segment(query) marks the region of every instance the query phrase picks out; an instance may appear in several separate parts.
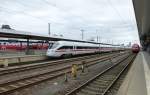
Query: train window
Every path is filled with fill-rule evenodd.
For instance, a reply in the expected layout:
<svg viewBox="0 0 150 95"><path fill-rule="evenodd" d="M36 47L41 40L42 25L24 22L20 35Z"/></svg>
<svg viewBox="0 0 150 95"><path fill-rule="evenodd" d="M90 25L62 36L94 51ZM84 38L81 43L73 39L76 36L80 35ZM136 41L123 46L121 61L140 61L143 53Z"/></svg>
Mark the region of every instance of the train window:
<svg viewBox="0 0 150 95"><path fill-rule="evenodd" d="M84 46L77 46L76 49L98 49L100 47L94 47L86 46L82 47Z"/></svg>
<svg viewBox="0 0 150 95"><path fill-rule="evenodd" d="M49 49L53 49L57 47L59 44L60 43L55 43L51 46L49 46Z"/></svg>
<svg viewBox="0 0 150 95"><path fill-rule="evenodd" d="M89 47L89 49L94 49L94 47Z"/></svg>
<svg viewBox="0 0 150 95"><path fill-rule="evenodd" d="M63 49L65 49L65 46L63 46L58 49L58 50Z"/></svg>
<svg viewBox="0 0 150 95"><path fill-rule="evenodd" d="M52 43L49 43L49 49L51 49L53 45Z"/></svg>
<svg viewBox="0 0 150 95"><path fill-rule="evenodd" d="M58 49L58 50L63 49L73 49L73 46L63 46Z"/></svg>
<svg viewBox="0 0 150 95"><path fill-rule="evenodd" d="M84 47L84 49L88 49L90 47Z"/></svg>
<svg viewBox="0 0 150 95"><path fill-rule="evenodd" d="M73 49L73 46L68 46L68 49Z"/></svg>
<svg viewBox="0 0 150 95"><path fill-rule="evenodd" d="M73 46L65 46L66 49L73 49Z"/></svg>
<svg viewBox="0 0 150 95"><path fill-rule="evenodd" d="M81 46L77 46L76 49L82 49L82 47Z"/></svg>

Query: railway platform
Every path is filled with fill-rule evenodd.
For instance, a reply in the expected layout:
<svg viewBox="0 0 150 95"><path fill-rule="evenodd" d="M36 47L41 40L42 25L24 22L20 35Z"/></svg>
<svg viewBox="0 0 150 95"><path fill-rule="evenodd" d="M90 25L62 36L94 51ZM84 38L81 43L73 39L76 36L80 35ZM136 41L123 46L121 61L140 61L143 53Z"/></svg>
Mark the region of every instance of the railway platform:
<svg viewBox="0 0 150 95"><path fill-rule="evenodd" d="M24 55L20 56L10 56L4 57L0 57L0 66L6 65L4 64L11 65L16 63L27 62L31 62L36 61L45 60L48 58L44 55Z"/></svg>
<svg viewBox="0 0 150 95"><path fill-rule="evenodd" d="M137 56L129 72L121 86L117 94L118 95L150 95L150 55L148 53L144 52L140 52Z"/></svg>

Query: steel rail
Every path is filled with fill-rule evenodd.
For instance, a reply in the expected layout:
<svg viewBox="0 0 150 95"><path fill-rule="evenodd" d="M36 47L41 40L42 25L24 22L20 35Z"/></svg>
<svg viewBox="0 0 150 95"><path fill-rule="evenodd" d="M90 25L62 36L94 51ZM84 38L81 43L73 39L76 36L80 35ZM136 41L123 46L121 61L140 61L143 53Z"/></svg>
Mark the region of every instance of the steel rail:
<svg viewBox="0 0 150 95"><path fill-rule="evenodd" d="M64 75L66 73L71 73L70 67L68 67L70 66L66 67L55 70L42 74L37 75L35 76L31 76L26 78L20 79L13 81L12 81L5 83L0 84L0 87L3 88L4 86L4 89L6 85L7 89L6 91L0 91L0 94L2 95L9 94L10 93L18 90L21 89L32 86L38 84L42 82L44 82L48 80L53 79L60 76ZM102 60L94 60L87 63L89 64L86 66L90 66L96 64L97 62L98 61L104 61L110 59L108 58L110 57L106 58ZM16 85L16 88L8 89L7 84L8 86L11 85L11 82L13 84L22 83L23 85L17 87ZM26 84L21 81L25 81L29 79L33 80L30 78L35 78L35 81L30 81L30 82ZM65 69L69 69L65 71L63 72L59 70L64 70ZM49 77L42 77L45 75L49 75ZM81 67L79 67L78 70L81 70ZM58 73L55 72L59 71L58 72ZM93 61L97 61L95 62ZM92 62L94 63L91 63ZM51 73L53 74L50 74ZM37 78L38 77L40 78Z"/></svg>
<svg viewBox="0 0 150 95"><path fill-rule="evenodd" d="M48 62L44 62L39 64L30 65L24 66L22 66L15 68L8 69L0 70L0 76L8 74L15 73L23 71L32 70L33 69L44 68L44 67L57 65L61 63L62 64L63 63L67 63L71 62L78 61L86 59L96 57L100 57L96 55L91 55L93 56L88 56L84 57L74 58L61 60ZM102 56L103 57L110 55L110 56L114 54L110 54ZM118 55L116 54L120 55L120 53L115 54Z"/></svg>

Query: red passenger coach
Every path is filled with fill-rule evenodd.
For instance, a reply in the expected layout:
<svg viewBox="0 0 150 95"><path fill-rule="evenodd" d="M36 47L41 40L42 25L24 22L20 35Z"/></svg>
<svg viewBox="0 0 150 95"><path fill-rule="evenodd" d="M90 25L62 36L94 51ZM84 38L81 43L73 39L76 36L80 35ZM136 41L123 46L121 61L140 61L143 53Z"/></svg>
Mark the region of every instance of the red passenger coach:
<svg viewBox="0 0 150 95"><path fill-rule="evenodd" d="M138 53L140 50L140 48L138 44L133 44L132 47L132 52L134 53Z"/></svg>

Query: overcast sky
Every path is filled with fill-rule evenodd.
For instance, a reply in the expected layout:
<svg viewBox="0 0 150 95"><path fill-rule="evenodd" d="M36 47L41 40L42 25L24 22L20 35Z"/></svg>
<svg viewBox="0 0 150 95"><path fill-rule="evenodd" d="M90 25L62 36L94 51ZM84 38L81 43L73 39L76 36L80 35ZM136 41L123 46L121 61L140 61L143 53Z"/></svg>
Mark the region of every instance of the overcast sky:
<svg viewBox="0 0 150 95"><path fill-rule="evenodd" d="M132 43L138 42L138 34L136 24L133 7L132 2L132 0L0 0L1 1L0 6L0 24L8 24L13 28L17 30L20 30L35 33L48 35L48 23L51 23L51 34L62 35L66 38L77 39L81 40L81 30L84 30L84 39L86 40L92 38L96 38L97 34L101 38L101 42L114 43L123 43L134 42Z"/></svg>

